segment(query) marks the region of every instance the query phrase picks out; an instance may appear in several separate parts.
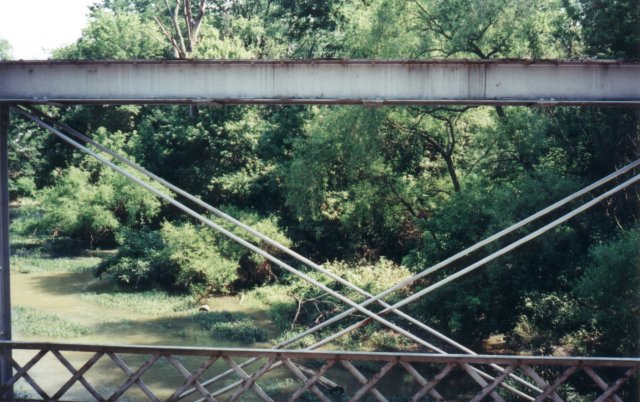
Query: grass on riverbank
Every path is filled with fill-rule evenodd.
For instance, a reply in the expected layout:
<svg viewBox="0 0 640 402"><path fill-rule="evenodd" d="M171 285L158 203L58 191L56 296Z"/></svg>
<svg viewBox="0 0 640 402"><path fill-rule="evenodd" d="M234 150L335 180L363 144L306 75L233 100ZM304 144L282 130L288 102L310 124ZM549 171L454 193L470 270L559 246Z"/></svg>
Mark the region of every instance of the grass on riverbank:
<svg viewBox="0 0 640 402"><path fill-rule="evenodd" d="M15 331L26 336L41 336L53 338L70 338L88 335L91 333L90 328L71 322L55 314L47 313L30 306L18 306L12 307L12 324Z"/></svg>
<svg viewBox="0 0 640 402"><path fill-rule="evenodd" d="M155 316L164 315L169 315L189 311L196 307L192 297L187 295L173 295L160 291L133 292L119 291L115 286L111 290L104 292L91 292L83 293L79 296L83 301L93 303L105 308L125 309L132 312Z"/></svg>
<svg viewBox="0 0 640 402"><path fill-rule="evenodd" d="M12 233L10 238L11 242L10 246L11 256L10 266L12 272L16 272L25 274L51 272L91 272L103 259L73 247L67 253L60 245L66 242L58 242L39 236L25 236Z"/></svg>
<svg viewBox="0 0 640 402"><path fill-rule="evenodd" d="M248 314L239 312L215 311L208 312L199 312L191 317L202 329L208 332L215 338L224 339L246 343L264 342L268 340L268 334L266 330L257 326L254 319Z"/></svg>

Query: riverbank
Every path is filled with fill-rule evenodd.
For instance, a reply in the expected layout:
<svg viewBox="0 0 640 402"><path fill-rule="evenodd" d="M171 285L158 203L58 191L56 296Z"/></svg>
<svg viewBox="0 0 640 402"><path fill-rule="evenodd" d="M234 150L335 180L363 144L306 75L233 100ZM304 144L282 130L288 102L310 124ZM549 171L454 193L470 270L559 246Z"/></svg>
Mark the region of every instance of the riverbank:
<svg viewBox="0 0 640 402"><path fill-rule="evenodd" d="M270 347L269 340L277 336L277 330L269 319L268 312L255 303L241 303L240 296L221 296L207 300L211 310L207 313L199 312L195 299L189 295L175 295L159 291L133 292L120 289L108 278L96 278L93 273L97 266L110 252L77 250L72 256L52 250L47 239L30 236L25 237L13 235L11 245L11 288L13 339L23 341L113 344L192 346L199 347ZM68 371L52 356L47 356L32 369L32 374L47 380L39 385L53 391L67 380ZM123 378L108 361L102 361L91 370L105 394ZM180 374L160 369L145 376L150 383L167 382L166 392L171 391L172 375L175 381L181 380ZM75 354L67 357L77 367L83 364L87 357ZM30 387L21 380L15 389L28 395ZM32 356L24 353L13 357L21 364L25 364ZM123 400L135 401L143 396L134 392ZM72 390L71 394L81 397L82 389Z"/></svg>

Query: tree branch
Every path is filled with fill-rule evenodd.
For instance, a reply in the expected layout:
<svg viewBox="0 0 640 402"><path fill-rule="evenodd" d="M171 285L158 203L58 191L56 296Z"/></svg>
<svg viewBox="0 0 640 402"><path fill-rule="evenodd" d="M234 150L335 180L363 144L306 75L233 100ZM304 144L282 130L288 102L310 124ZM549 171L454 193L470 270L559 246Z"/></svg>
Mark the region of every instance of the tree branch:
<svg viewBox="0 0 640 402"><path fill-rule="evenodd" d="M176 0L176 4L173 13L171 13L171 18L176 34L178 38L181 49L181 53L185 59L189 53L186 48L184 38L182 34L177 16L180 8L180 0Z"/></svg>
<svg viewBox="0 0 640 402"><path fill-rule="evenodd" d="M184 16L186 24L187 33L188 41L188 48L189 52L192 52L194 48L192 29L193 23L194 25L193 17L191 9L191 0L184 0L183 7Z"/></svg>
<svg viewBox="0 0 640 402"><path fill-rule="evenodd" d="M174 56L177 58L183 58L180 52L180 47L173 36L173 35L170 34L166 28L162 23L158 17L154 17L154 19L157 23L163 35L169 40L174 51Z"/></svg>

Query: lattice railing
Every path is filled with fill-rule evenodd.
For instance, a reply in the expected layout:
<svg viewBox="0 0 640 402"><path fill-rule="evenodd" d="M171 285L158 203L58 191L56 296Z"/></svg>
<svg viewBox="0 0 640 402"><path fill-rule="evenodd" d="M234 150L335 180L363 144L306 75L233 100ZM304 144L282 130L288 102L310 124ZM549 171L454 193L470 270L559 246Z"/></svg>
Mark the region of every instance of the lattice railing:
<svg viewBox="0 0 640 402"><path fill-rule="evenodd" d="M144 400L189 401L359 401L501 400L570 401L576 400L615 401L638 397L638 389L631 384L638 381L637 373L640 368L640 358L526 357L522 356L450 355L437 354L292 351L134 346L110 346L15 342L0 342L0 356L13 367L14 375L0 390L5 400L9 398L8 389L15 389L15 400L122 401ZM495 377L485 374L483 387L470 377L476 367L495 373ZM513 373L538 385L537 391L519 386L513 379ZM258 358L253 364L243 364L250 358Z"/></svg>

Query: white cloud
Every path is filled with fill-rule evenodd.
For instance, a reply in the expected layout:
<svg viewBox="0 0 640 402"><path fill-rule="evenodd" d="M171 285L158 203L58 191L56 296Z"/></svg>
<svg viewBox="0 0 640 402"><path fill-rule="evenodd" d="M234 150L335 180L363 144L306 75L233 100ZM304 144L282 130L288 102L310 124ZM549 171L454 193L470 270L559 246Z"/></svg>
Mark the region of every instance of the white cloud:
<svg viewBox="0 0 640 402"><path fill-rule="evenodd" d="M46 59L50 57L53 49L73 43L80 37L82 29L86 26L89 5L96 3L96 0L0 0L0 37L8 40L12 47L12 55L14 59Z"/></svg>

